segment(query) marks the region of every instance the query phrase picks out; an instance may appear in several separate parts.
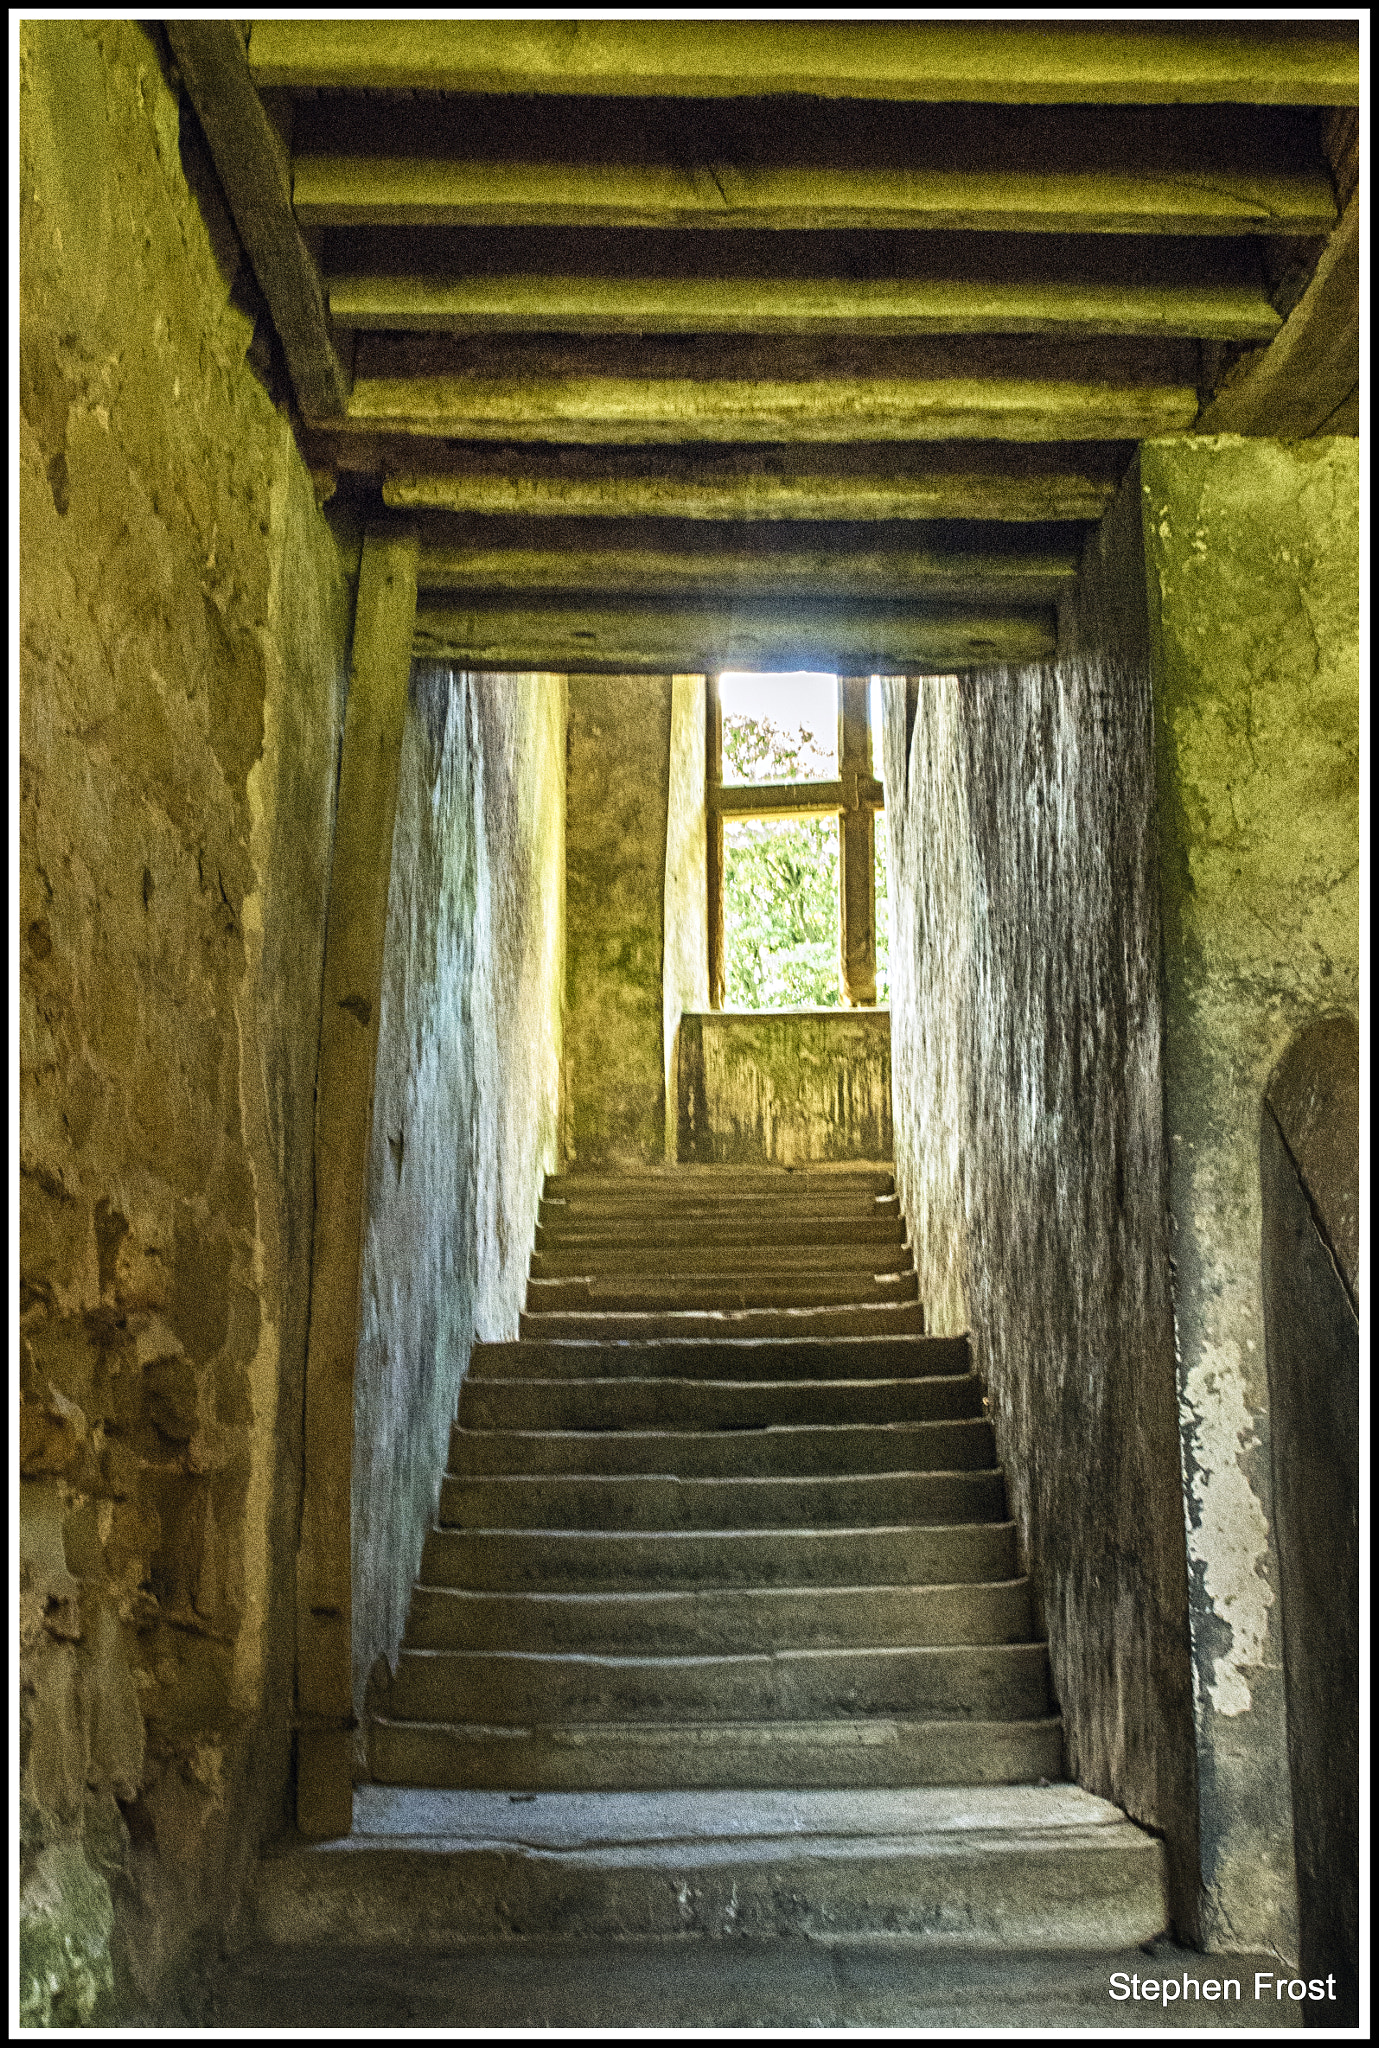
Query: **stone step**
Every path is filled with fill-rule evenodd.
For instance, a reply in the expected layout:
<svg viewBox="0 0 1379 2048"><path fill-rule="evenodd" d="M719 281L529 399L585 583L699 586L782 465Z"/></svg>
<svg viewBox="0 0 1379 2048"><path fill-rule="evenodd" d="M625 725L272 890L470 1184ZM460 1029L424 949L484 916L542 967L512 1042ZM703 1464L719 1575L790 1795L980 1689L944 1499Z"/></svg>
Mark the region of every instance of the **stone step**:
<svg viewBox="0 0 1379 2048"><path fill-rule="evenodd" d="M669 1586L954 1584L1014 1579L1018 1570L1013 1522L970 1525L854 1529L619 1532L431 1529L423 1543L420 1583L430 1586L543 1590Z"/></svg>
<svg viewBox="0 0 1379 2048"><path fill-rule="evenodd" d="M453 1474L620 1473L690 1477L762 1477L914 1471L989 1470L997 1463L991 1423L983 1416L936 1422L778 1426L757 1430L496 1430L451 1426L449 1469Z"/></svg>
<svg viewBox="0 0 1379 2048"><path fill-rule="evenodd" d="M875 1223L904 1224L898 1197L861 1192L828 1200L815 1196L779 1200L757 1195L697 1199L659 1204L632 1194L617 1202L582 1203L578 1201L542 1199L538 1208L538 1227L606 1234L623 1226L636 1233L726 1229L763 1233L802 1230L816 1236L846 1222L867 1228Z"/></svg>
<svg viewBox="0 0 1379 2048"><path fill-rule="evenodd" d="M486 1592L419 1586L414 1588L403 1646L410 1649L595 1650L649 1654L719 1654L748 1650L835 1648L889 1641L919 1645L1020 1642L1033 1636L1033 1609L1027 1579L929 1586L759 1587L617 1592Z"/></svg>
<svg viewBox="0 0 1379 2048"><path fill-rule="evenodd" d="M404 1650L382 1710L388 1719L497 1725L546 1723L810 1720L836 1716L902 1716L908 1720L1028 1720L1046 1717L1050 1709L1046 1645L1039 1643L972 1646L869 1646L692 1656L600 1655L574 1653Z"/></svg>
<svg viewBox="0 0 1379 2048"><path fill-rule="evenodd" d="M334 2027L352 2038L368 2027L394 2033L401 2013L410 2029L458 2032L584 2031L594 2038L643 2031L650 2012L660 2033L718 2032L755 2040L765 2028L807 2039L829 2028L846 2037L866 2029L914 2038L941 2033L1082 2036L1114 2030L1146 2031L1144 2001L1109 1999L1109 1979L1153 1976L1178 1988L1153 2025L1184 2032L1296 2029L1302 2008L1287 2001L1249 1996L1256 1970L1273 1982L1278 1956L1234 1951L1229 1960L1235 1987L1222 1998L1223 1961L1160 1938L1123 1947L1085 1945L1096 1936L1097 1895L1089 1903L1088 1933L1071 1930L1074 1946L1021 1945L1020 1897L1014 1891L999 1904L1001 1934L980 1946L965 1939L939 1910L925 1932L883 1937L813 1932L807 1913L784 1937L719 1940L692 1916L703 1892L689 1885L686 1940L616 1934L566 1942L532 1934L419 1946L405 1940L316 1942L308 1933L303 1945L278 1947L253 1939L212 1968L209 2023L237 2036L274 2027L297 2035ZM434 1794L438 1798L511 1800L501 1794ZM730 1889L724 1931L740 1916ZM1101 1897L1103 1937L1116 1908ZM427 1799L434 1795L378 1789L382 1796ZM959 1905L976 1919L976 1908L959 1887ZM1052 1928L1058 1901L1040 1900Z"/></svg>
<svg viewBox="0 0 1379 2048"><path fill-rule="evenodd" d="M971 1370L968 1336L946 1337L914 1335L853 1338L667 1339L600 1344L576 1341L478 1342L472 1347L468 1379L666 1377L745 1381L875 1379L962 1375Z"/></svg>
<svg viewBox="0 0 1379 2048"><path fill-rule="evenodd" d="M874 1303L898 1303L917 1300L918 1282L913 1270L890 1273L855 1272L742 1275L687 1274L665 1277L613 1274L591 1278L529 1278L526 1305L528 1313L558 1312L661 1313L680 1310L719 1311L758 1309L833 1308Z"/></svg>
<svg viewBox="0 0 1379 2048"><path fill-rule="evenodd" d="M815 1308L619 1313L586 1311L542 1312L523 1311L519 1321L519 1336L525 1340L573 1340L609 1342L679 1338L851 1337L923 1334L925 1313L918 1300L878 1305Z"/></svg>
<svg viewBox="0 0 1379 2048"><path fill-rule="evenodd" d="M346 1840L271 1850L252 1879L247 1916L257 1941L277 1950L334 1949L337 1972L351 1952L393 1944L417 1958L474 1940L518 1956L534 1936L578 1952L592 1943L651 1940L673 1956L721 1950L720 1969L767 1941L793 1957L850 1938L905 1945L909 1953L1118 1950L1151 1941L1167 1925L1163 1848L1111 1805L1071 1785L1028 1785L838 1791L544 1792L514 1802L505 1791L416 1791L375 1784L356 1788L354 1832ZM616 1978L619 1949L613 1946L603 1960ZM558 2023L558 2004L542 2014Z"/></svg>
<svg viewBox="0 0 1379 2048"><path fill-rule="evenodd" d="M371 1775L380 1784L528 1791L747 1788L909 1787L922 1785L973 1786L1053 1781L1062 1776L1062 1730L1058 1717L1034 1721L947 1722L861 1717L812 1721L574 1724L525 1727L376 1720L371 1724ZM696 1845L686 1842L683 1854L692 1861Z"/></svg>
<svg viewBox="0 0 1379 2048"><path fill-rule="evenodd" d="M653 1203L671 1206L751 1197L784 1203L802 1197L826 1200L862 1196L895 1196L894 1171L890 1166L841 1161L834 1166L819 1163L807 1168L720 1166L653 1168L608 1174L561 1172L547 1174L542 1197L581 1205Z"/></svg>
<svg viewBox="0 0 1379 2048"><path fill-rule="evenodd" d="M442 1483L438 1519L442 1527L489 1528L572 1528L618 1530L765 1528L961 1523L1005 1520L1005 1486L999 1470L980 1472L827 1475L822 1477L676 1478L635 1475L447 1475Z"/></svg>
<svg viewBox="0 0 1379 2048"><path fill-rule="evenodd" d="M905 1380L777 1381L763 1383L669 1378L465 1380L460 1390L457 1420L468 1429L619 1430L648 1429L755 1430L799 1424L823 1425L925 1421L980 1415L982 1398L977 1377L970 1373Z"/></svg>
<svg viewBox="0 0 1379 2048"><path fill-rule="evenodd" d="M665 1243L626 1244L613 1238L594 1244L582 1239L532 1253L531 1278L589 1277L605 1281L624 1279L631 1285L646 1280L738 1278L774 1282L802 1274L846 1278L850 1287L855 1277L914 1271L911 1250L900 1241L861 1243L826 1241L820 1240L785 1244Z"/></svg>
<svg viewBox="0 0 1379 2048"><path fill-rule="evenodd" d="M550 1220L537 1223L534 1248L541 1253L571 1246L626 1246L629 1250L671 1246L711 1245L782 1246L827 1243L846 1245L894 1245L906 1241L905 1223L898 1213L883 1215L767 1215L746 1219L716 1212L663 1215L646 1220L634 1211L606 1221L587 1214L573 1220L562 1210L556 1208Z"/></svg>

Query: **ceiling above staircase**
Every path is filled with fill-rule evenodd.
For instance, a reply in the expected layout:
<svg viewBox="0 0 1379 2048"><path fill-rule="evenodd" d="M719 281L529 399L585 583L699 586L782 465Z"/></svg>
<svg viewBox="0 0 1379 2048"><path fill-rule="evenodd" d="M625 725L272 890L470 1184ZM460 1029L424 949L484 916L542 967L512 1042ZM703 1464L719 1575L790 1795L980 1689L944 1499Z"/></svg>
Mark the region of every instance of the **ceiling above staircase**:
<svg viewBox="0 0 1379 2048"><path fill-rule="evenodd" d="M1196 429L1291 434L1357 431L1357 25L1313 16L1294 23L882 23L287 20L171 22L166 31L282 344L313 471L366 519L411 518L422 535L417 647L480 668L663 672L741 666L914 672L1041 657L1055 647L1055 602L1141 438Z"/></svg>

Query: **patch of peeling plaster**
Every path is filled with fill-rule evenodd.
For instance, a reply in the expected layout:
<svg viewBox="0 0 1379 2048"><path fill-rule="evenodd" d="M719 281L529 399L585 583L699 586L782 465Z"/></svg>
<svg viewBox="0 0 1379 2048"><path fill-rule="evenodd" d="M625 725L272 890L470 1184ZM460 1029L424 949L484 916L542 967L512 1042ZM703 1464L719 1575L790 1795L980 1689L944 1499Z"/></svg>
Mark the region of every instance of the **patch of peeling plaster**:
<svg viewBox="0 0 1379 2048"><path fill-rule="evenodd" d="M1237 1363L1220 1354L1214 1362L1197 1366L1188 1376L1183 1398L1191 1423L1188 1445L1189 1468L1196 1470L1198 1518L1187 1534L1190 1558L1203 1566L1203 1588L1214 1612L1231 1630L1229 1647L1214 1658L1214 1677L1207 1687L1214 1709L1225 1717L1248 1713L1253 1700L1243 1673L1264 1663L1269 1611L1275 1599L1267 1578L1268 1532L1264 1510L1240 1462L1240 1453L1258 1445L1253 1416L1245 1397L1245 1381Z"/></svg>

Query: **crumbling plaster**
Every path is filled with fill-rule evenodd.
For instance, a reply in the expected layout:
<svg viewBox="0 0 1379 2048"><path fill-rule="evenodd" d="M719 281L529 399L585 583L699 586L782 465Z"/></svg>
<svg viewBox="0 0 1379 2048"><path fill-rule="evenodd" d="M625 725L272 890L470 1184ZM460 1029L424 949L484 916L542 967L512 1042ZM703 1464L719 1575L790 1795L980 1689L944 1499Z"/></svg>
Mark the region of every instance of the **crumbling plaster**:
<svg viewBox="0 0 1379 2048"><path fill-rule="evenodd" d="M112 1995L149 1997L173 1960L221 1925L263 1836L285 1817L292 1665L291 1603L312 1193L313 1103L325 906L348 631L348 590L284 414L247 363L255 322L233 299L235 235L188 138L151 34L129 22L46 21L20 27L20 739L21 1639L23 2014L36 2023L90 2019Z"/></svg>
<svg viewBox="0 0 1379 2048"><path fill-rule="evenodd" d="M1260 1112L1268 1077L1297 1030L1327 1012L1357 1015L1359 990L1358 638L1358 441L1336 437L1287 444L1225 436L1146 442L1141 457L1142 522L1153 652L1164 943L1165 1080L1176 1322L1188 1522L1206 1934L1214 1946L1297 1948L1295 1920L1261 1271Z"/></svg>

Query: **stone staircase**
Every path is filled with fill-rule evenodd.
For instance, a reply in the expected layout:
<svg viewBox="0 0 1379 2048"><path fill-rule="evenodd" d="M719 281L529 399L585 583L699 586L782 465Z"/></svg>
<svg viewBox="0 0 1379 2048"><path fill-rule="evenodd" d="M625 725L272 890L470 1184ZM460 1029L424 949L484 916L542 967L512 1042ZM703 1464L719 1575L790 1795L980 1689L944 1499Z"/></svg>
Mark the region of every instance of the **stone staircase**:
<svg viewBox="0 0 1379 2048"><path fill-rule="evenodd" d="M927 1336L891 1174L879 1168L765 1172L685 1168L610 1178L554 1176L547 1182L519 1342L475 1345L394 1684L368 1734L374 1783L356 1790L354 1834L342 1844L288 1845L261 1866L255 1901L259 1931L274 1943L404 1942L430 1952L458 1942L810 1937L1014 1949L1119 1950L1153 1938L1166 1926L1161 1846L1106 1803L1062 1781L1061 1726L966 1338Z"/></svg>

